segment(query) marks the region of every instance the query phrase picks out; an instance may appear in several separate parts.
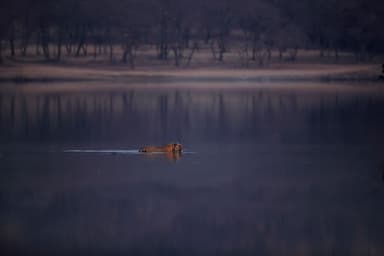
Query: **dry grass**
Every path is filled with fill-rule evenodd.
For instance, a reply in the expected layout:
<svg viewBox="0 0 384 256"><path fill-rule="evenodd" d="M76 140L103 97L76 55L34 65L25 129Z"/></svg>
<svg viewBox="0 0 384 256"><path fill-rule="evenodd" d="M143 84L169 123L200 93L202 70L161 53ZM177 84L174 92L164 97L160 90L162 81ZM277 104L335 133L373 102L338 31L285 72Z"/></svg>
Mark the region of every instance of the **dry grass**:
<svg viewBox="0 0 384 256"><path fill-rule="evenodd" d="M297 62L283 62L277 61L277 54L273 53L272 61L261 67L254 62L247 68L241 67L241 62L238 53L234 50L226 54L224 63L213 62L211 53L207 48L197 52L189 66L175 67L171 55L168 61L160 61L155 58L156 54L155 49L145 49L137 55L136 69L132 70L129 65L118 62L118 51L115 57L115 63L109 64L107 56L91 57L92 53L87 57L76 58L72 57L65 57L61 63L44 62L34 57L27 57L21 60L7 60L5 64L0 66L0 81L32 82L45 81L125 81L149 81L153 82L169 79L187 81L212 82L239 81L261 81L265 82L272 81L297 81L362 80L377 80L381 70L381 66L377 64L362 64L354 63L349 55L345 54L339 64L330 63L329 59L319 59L317 51L301 51Z"/></svg>

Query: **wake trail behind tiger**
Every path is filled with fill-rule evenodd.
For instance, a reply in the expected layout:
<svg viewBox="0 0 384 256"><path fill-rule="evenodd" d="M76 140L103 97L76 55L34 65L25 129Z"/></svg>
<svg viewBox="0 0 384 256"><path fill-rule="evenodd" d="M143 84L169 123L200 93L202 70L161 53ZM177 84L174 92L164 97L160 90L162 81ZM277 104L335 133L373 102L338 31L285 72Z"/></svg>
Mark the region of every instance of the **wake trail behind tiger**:
<svg viewBox="0 0 384 256"><path fill-rule="evenodd" d="M118 149L67 149L62 151L65 153L101 153L120 154L163 154L167 152L153 152L149 153L145 152L139 152L139 150L137 149L122 150ZM183 151L182 154L193 154L197 152L187 151Z"/></svg>

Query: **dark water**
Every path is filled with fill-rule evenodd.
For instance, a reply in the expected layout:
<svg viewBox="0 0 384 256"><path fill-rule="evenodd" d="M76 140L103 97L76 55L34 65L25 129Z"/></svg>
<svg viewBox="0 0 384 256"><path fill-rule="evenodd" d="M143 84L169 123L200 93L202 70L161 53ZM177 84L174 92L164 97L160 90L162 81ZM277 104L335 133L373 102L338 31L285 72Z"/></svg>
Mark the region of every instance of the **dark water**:
<svg viewBox="0 0 384 256"><path fill-rule="evenodd" d="M59 254L120 255L384 255L384 93L382 89L366 90L370 85L340 85L320 84L307 89L263 87L243 88L234 83L233 88L193 89L188 87L161 89L156 86L114 87L88 91L48 90L34 91L31 85L15 85L15 89L0 90L0 245L2 254L35 254L54 255ZM162 154L152 155L136 154L132 151L144 145L159 145L175 141L181 142L189 153L174 157ZM118 153L98 152L62 152L68 150L112 150ZM128 150L125 154L117 150Z"/></svg>

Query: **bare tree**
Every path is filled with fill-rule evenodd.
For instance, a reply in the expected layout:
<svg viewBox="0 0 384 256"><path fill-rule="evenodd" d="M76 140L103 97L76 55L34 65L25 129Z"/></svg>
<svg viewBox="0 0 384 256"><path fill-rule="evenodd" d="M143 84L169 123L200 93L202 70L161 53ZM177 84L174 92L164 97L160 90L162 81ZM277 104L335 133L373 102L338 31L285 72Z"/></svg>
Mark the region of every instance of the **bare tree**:
<svg viewBox="0 0 384 256"><path fill-rule="evenodd" d="M384 22L384 8L380 0L324 0L302 1L280 0L267 1L263 0L122 0L34 0L14 0L0 2L0 53L4 54L6 48L6 53L12 56L19 52L25 57L32 42L36 42L36 56L42 52L45 59L61 60L64 46L67 56L87 56L89 44L93 46L93 57L108 51L110 62L116 53L114 49L117 44L123 47L122 61L129 63L133 67L137 49L146 44L157 47L157 58L166 62L172 55L176 66L190 63L194 54L200 45L210 50L215 61L223 61L225 54L231 47L236 48L245 67L253 61L262 66L271 61L273 49L278 49L281 59L295 60L301 47L308 43L313 48L319 49L322 56L332 56L336 62L342 50L354 52L358 61L370 61L374 55L383 54L384 34L381 27Z"/></svg>
<svg viewBox="0 0 384 256"><path fill-rule="evenodd" d="M231 2L229 1L225 1L221 2L217 2L213 7L216 9L210 10L212 15L212 21L211 21L214 25L215 29L211 38L210 45L213 57L216 61L222 62L224 57L224 53L228 51L229 45L229 38L231 31L231 26L233 22L234 17L233 16Z"/></svg>

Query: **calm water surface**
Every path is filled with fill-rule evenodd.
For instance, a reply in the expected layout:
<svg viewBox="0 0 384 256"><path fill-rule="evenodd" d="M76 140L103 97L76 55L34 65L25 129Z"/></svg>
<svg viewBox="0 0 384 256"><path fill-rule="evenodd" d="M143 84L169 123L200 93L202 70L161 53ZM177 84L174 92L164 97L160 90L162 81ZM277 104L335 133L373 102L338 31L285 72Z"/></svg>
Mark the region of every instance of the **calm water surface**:
<svg viewBox="0 0 384 256"><path fill-rule="evenodd" d="M118 86L106 84L92 89L64 89L66 84L38 85L13 85L0 90L0 247L3 253L28 255L32 254L179 255L384 255L384 90L376 85L324 84L310 85L256 85L246 86L234 83L227 87L206 89L186 85L169 87L153 84ZM176 141L184 145L186 153L179 156L136 154L135 150L144 145L158 145ZM86 152L63 152L66 150L94 150ZM117 151L111 153L102 150Z"/></svg>

